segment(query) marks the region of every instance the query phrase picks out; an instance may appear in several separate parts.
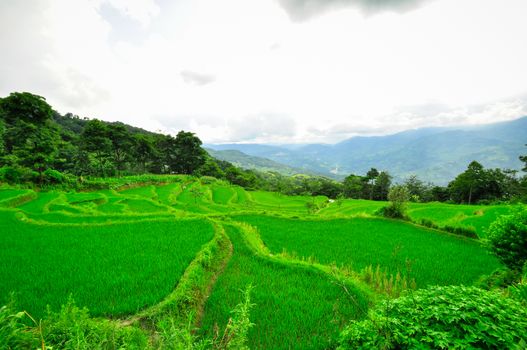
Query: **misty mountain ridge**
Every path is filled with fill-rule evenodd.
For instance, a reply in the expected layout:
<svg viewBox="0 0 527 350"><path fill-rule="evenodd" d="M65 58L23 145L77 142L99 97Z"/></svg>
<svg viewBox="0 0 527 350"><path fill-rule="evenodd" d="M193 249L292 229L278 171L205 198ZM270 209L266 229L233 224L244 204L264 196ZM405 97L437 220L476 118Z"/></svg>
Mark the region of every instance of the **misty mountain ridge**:
<svg viewBox="0 0 527 350"><path fill-rule="evenodd" d="M321 174L336 178L341 178L351 173L360 175L365 174L371 167L389 171L397 182L413 174L426 181L444 185L465 169L471 160L476 160L488 168L506 168L521 170L521 163L517 157L526 153L527 133L527 116L515 120L482 125L451 127L434 127L414 129L383 136L356 136L334 144L279 145L257 144L211 144L206 147L216 150L236 150L251 156L262 157L307 172Z"/></svg>

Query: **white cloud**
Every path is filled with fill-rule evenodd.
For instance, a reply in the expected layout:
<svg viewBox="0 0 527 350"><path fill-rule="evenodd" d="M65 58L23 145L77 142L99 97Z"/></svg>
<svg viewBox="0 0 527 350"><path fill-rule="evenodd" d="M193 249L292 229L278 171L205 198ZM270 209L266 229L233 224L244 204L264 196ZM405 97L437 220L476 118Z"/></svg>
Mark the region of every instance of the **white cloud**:
<svg viewBox="0 0 527 350"><path fill-rule="evenodd" d="M377 11L376 16L363 16L364 9L346 6L326 11L303 22L292 22L277 1L226 0L222 1L188 0L173 2L102 0L44 0L22 1L7 0L0 3L0 44L3 50L0 60L0 97L17 90L31 91L43 96L60 112L127 122L147 129L177 132L177 128L185 128L197 133L205 141L332 142L354 134L380 134L413 127L499 121L526 115L527 72L524 68L527 57L524 22L527 4L524 0L466 0L462 2L453 0L422 2L403 2L391 12ZM141 41L132 36L133 30L125 30L113 35L123 23L103 11L109 5L129 20L126 25L139 27ZM312 0L315 8L323 3ZM414 11L399 11L410 6Z"/></svg>
<svg viewBox="0 0 527 350"><path fill-rule="evenodd" d="M124 15L135 21L139 22L143 27L147 27L150 23L153 18L159 14L160 10L159 6L155 2L154 0L107 0L111 6L120 11Z"/></svg>

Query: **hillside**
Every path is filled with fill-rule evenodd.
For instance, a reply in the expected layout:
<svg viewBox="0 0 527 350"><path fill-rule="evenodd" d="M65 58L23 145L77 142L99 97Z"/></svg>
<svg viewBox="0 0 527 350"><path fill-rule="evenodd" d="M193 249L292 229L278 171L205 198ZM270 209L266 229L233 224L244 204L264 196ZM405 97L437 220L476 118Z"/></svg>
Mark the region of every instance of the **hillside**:
<svg viewBox="0 0 527 350"><path fill-rule="evenodd" d="M387 136L354 137L333 145L323 144L312 144L299 146L287 145L232 144L208 145L208 147L217 150L237 150L252 156L264 157L289 166L327 175L331 174L344 176L351 173L364 174L372 167L389 171L397 180L415 174L424 180L439 184L445 184L465 169L469 161L476 160L488 168L501 168L522 169L518 156L524 153L527 140L527 117L511 121L475 126L425 128L406 131Z"/></svg>
<svg viewBox="0 0 527 350"><path fill-rule="evenodd" d="M263 171L277 172L283 175L289 176L301 173L307 173L311 175L315 175L314 172L307 172L303 169L294 168L277 162L263 157L253 156L249 155L237 150L216 150L208 148L204 148L213 158L229 162L238 167L245 169L249 169Z"/></svg>

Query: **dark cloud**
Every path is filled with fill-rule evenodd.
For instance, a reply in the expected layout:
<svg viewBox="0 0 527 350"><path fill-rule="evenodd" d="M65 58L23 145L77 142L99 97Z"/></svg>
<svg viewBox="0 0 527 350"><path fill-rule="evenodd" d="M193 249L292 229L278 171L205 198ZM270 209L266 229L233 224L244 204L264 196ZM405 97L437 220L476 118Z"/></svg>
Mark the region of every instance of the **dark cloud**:
<svg viewBox="0 0 527 350"><path fill-rule="evenodd" d="M359 9L366 14L372 14L386 11L405 12L417 8L422 4L432 0L277 0L284 9L292 20L298 22L304 21L321 14L334 10L350 7L354 7Z"/></svg>
<svg viewBox="0 0 527 350"><path fill-rule="evenodd" d="M209 84L215 81L216 80L215 76L207 74L200 73L187 70L185 70L180 72L182 79L183 77L184 82L190 85L194 85L201 86Z"/></svg>

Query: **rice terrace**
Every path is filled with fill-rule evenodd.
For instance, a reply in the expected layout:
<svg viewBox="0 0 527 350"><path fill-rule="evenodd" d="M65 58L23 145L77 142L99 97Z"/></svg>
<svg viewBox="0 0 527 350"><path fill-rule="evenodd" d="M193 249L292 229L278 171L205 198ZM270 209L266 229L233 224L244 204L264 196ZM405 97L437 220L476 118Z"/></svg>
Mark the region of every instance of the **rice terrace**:
<svg viewBox="0 0 527 350"><path fill-rule="evenodd" d="M367 310L381 300L429 286L471 285L503 265L477 240L408 222L376 217L373 213L379 202L360 200L329 201L327 197L289 196L271 192L249 191L213 177L170 176L123 177L108 183L98 179L97 185L106 189L77 192L55 190L38 191L5 187L0 190L1 245L0 266L2 304L10 303L10 295L14 295L18 309L26 310L35 320L45 318L49 310L58 311L62 308L85 307L90 311L90 322L107 319L106 327L113 327L112 336L143 340L129 347L155 346L147 340L150 327L143 329L144 324L151 323L157 332L167 332L165 322L174 322L191 329L193 337L218 338L218 330L234 325L232 319L244 315L232 311L245 307L253 324L246 333L248 348L310 348L323 349L337 347L340 333L349 322L367 317ZM450 204L413 203L408 212L411 218L421 219L427 210L431 210L430 218L436 221L483 227L499 212L510 211L513 207L495 206L456 207ZM319 206L315 213L306 204L315 201ZM159 345L169 341L157 335L154 344ZM486 230L480 229L476 234L483 238Z"/></svg>
<svg viewBox="0 0 527 350"><path fill-rule="evenodd" d="M448 349L527 350L527 53L526 0L221 0L0 0L0 350L444 350Z"/></svg>

